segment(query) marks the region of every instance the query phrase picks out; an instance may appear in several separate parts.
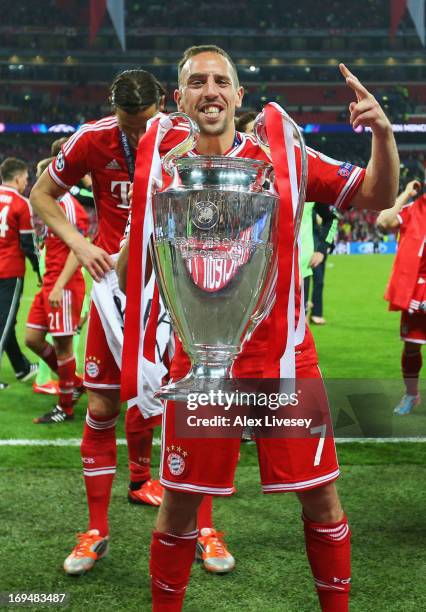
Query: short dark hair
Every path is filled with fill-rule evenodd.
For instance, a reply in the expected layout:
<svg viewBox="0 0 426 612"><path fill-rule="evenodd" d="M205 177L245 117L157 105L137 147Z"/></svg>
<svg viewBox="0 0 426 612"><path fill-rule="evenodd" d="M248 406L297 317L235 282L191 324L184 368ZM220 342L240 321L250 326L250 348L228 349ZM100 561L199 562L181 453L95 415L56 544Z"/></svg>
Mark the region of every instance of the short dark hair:
<svg viewBox="0 0 426 612"><path fill-rule="evenodd" d="M23 173L28 170L28 166L26 162L20 159L9 157L4 160L0 166L0 175L2 181L7 181L14 180L15 176Z"/></svg>
<svg viewBox="0 0 426 612"><path fill-rule="evenodd" d="M60 151L62 146L69 138L70 137L61 137L53 142L51 145L51 156L56 157Z"/></svg>
<svg viewBox="0 0 426 612"><path fill-rule="evenodd" d="M40 173L40 174L44 172L44 171L50 164L55 157L56 156L54 156L40 160L37 165L37 169Z"/></svg>
<svg viewBox="0 0 426 612"><path fill-rule="evenodd" d="M238 72L235 64L231 58L228 53L221 48L215 45L201 45L197 46L192 46L186 49L183 55L178 64L178 82L180 81L180 77L182 69L186 62L193 57L202 53L216 53L226 58L230 64L233 72L234 78L234 83L238 88L239 84Z"/></svg>
<svg viewBox="0 0 426 612"><path fill-rule="evenodd" d="M162 97L166 95L166 91L159 81L150 72L140 69L135 69L122 72L115 78L110 88L110 101L113 107L121 109L130 114L136 114L142 110L148 108L154 104L158 107Z"/></svg>
<svg viewBox="0 0 426 612"><path fill-rule="evenodd" d="M236 129L241 132L245 132L246 129L248 124L253 121L257 117L258 113L251 111L249 111L244 113L237 119L236 124Z"/></svg>

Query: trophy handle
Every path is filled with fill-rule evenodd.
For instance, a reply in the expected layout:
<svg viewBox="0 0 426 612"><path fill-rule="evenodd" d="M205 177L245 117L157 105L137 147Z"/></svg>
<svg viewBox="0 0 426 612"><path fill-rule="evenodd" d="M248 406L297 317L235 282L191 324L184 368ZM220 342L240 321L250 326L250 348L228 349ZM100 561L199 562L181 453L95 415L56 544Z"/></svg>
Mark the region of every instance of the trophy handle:
<svg viewBox="0 0 426 612"><path fill-rule="evenodd" d="M187 114L180 112L175 112L168 115L169 119L182 118L188 122L190 130L187 138L172 149L163 157L163 167L170 176L173 176L175 167L174 161L175 159L184 155L195 147L199 136L200 131L198 126Z"/></svg>
<svg viewBox="0 0 426 612"><path fill-rule="evenodd" d="M298 201L294 222L294 233L295 235L294 246L296 246L303 214L304 205L306 196L307 175L308 171L307 154L304 138L301 130L297 124L282 107L280 111L286 121L288 121L299 138L301 157L301 174L299 186ZM269 143L265 140L263 136L266 132L265 127L265 116L263 110L255 119L253 131L259 145L266 154L271 158Z"/></svg>

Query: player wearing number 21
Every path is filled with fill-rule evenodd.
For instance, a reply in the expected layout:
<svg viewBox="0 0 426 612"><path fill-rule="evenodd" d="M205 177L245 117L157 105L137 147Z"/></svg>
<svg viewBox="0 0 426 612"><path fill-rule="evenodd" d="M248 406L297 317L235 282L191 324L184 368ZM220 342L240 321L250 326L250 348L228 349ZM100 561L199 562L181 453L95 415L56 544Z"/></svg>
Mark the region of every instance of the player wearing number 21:
<svg viewBox="0 0 426 612"><path fill-rule="evenodd" d="M35 419L34 423L62 422L73 418L73 389L81 387L82 381L75 373L76 367L72 341L77 329L85 293L85 284L80 265L77 259L66 244L46 226L43 238L46 251L46 268L41 289L34 298L28 317L26 331L26 344L59 375L59 402L54 408L44 415ZM83 235L87 234L89 223L88 215L80 204L69 192L57 201L58 208L62 209L70 223ZM38 177L52 160L47 158L39 163L37 169ZM53 337L53 347L46 339L47 332Z"/></svg>

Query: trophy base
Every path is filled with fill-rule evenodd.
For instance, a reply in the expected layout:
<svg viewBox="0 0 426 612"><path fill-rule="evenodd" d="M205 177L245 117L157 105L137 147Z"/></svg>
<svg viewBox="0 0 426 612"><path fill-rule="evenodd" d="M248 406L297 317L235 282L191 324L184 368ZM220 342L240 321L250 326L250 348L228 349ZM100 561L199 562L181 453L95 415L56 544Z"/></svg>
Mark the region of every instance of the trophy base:
<svg viewBox="0 0 426 612"><path fill-rule="evenodd" d="M164 400L170 400L186 402L189 394L209 394L210 392L217 393L218 391L229 392L233 391L234 382L230 375L230 366L214 366L210 365L199 365L193 366L187 375L183 378L175 382L172 382L162 387L154 394L156 398Z"/></svg>

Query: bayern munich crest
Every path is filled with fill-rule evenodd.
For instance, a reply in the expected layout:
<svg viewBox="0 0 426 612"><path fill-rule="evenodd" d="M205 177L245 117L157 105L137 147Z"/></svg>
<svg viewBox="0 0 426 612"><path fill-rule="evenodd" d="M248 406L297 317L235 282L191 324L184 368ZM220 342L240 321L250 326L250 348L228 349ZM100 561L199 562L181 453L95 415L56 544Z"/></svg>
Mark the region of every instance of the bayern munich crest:
<svg viewBox="0 0 426 612"><path fill-rule="evenodd" d="M183 457L175 452L171 452L168 456L167 463L170 473L175 476L178 476L182 474L185 468L185 461Z"/></svg>
<svg viewBox="0 0 426 612"><path fill-rule="evenodd" d="M85 367L86 374L91 378L96 378L99 374L100 370L99 368L100 360L95 357L89 357L86 362Z"/></svg>
<svg viewBox="0 0 426 612"><path fill-rule="evenodd" d="M217 223L219 219L219 212L218 208L214 202L208 201L200 201L193 205L191 217L194 224L198 229L205 230L209 230L213 228Z"/></svg>

